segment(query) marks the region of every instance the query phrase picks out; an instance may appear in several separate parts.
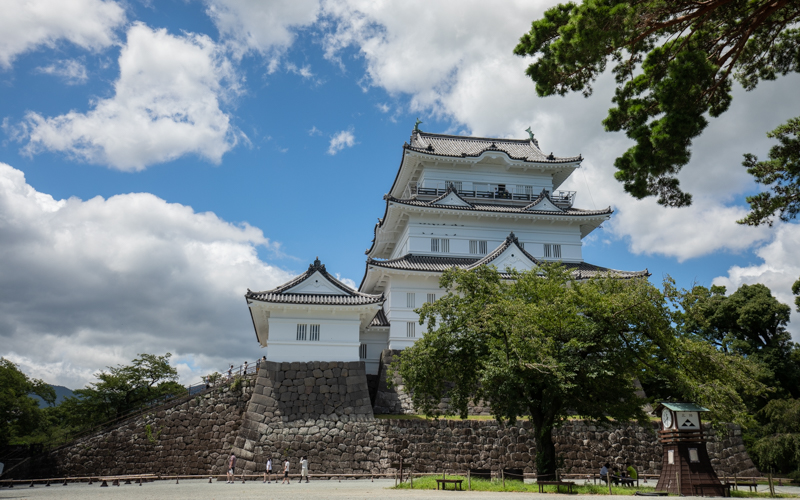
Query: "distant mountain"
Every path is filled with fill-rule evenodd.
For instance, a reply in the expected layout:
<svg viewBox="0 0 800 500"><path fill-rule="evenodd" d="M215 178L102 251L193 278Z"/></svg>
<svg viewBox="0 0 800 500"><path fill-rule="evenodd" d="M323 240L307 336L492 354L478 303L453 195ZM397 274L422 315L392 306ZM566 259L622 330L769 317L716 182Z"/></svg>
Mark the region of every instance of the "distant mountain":
<svg viewBox="0 0 800 500"><path fill-rule="evenodd" d="M56 392L56 397L55 406L59 405L65 398L74 395L73 391L63 386L51 385ZM31 394L30 396L38 401L39 407L43 408L49 405L37 395Z"/></svg>

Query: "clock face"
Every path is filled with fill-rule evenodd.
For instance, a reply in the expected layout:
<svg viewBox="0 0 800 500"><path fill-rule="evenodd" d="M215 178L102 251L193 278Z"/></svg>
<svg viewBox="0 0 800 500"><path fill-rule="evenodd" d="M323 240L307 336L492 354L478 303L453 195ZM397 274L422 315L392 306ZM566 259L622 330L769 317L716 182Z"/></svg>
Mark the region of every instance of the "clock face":
<svg viewBox="0 0 800 500"><path fill-rule="evenodd" d="M662 414L661 417L664 429L668 429L668 428L672 427L672 413L669 409L665 408L662 410Z"/></svg>

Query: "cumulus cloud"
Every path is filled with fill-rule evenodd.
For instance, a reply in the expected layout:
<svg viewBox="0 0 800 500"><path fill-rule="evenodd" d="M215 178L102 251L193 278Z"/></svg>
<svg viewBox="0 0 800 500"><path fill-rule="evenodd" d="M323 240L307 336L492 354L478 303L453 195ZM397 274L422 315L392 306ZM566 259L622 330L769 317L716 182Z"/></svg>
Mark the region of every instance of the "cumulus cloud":
<svg viewBox="0 0 800 500"><path fill-rule="evenodd" d="M694 158L680 176L683 186L695 194L695 205L687 209L665 209L650 199L639 201L631 198L614 178L613 160L631 145L623 135L604 133L601 122L610 106L615 81L607 74L598 79L593 97L586 99L577 94L542 99L536 96L534 84L523 72L531 60L515 56L511 53L521 35L556 1L528 2L511 0L496 8L487 8L484 1L444 1L432 3L414 0L399 4L354 0L324 0L324 13L332 21L323 42L328 59L338 61L346 48L356 49L364 61L366 85L381 88L400 99L408 99L408 109L452 122L449 132L502 137L525 137L524 129L531 125L545 152L563 156L584 154L583 167L561 189L578 190L578 205L584 207L613 205L617 213L606 227L610 236L625 239L634 253L657 254L681 261L719 251L742 252L771 239L771 232L765 228L743 228L734 222L745 214L742 194L756 187L741 164L743 152L764 152L770 147L764 134L793 114L785 99L800 82L800 74L761 84L755 93L736 88L732 107L721 119L711 120L711 125L694 146Z"/></svg>
<svg viewBox="0 0 800 500"><path fill-rule="evenodd" d="M22 152L33 154L46 150L61 152L78 159L127 171L143 170L149 165L169 161L187 154L195 154L217 164L224 154L235 146L241 135L231 124L229 115L221 110L219 103L239 91L237 75L216 44L206 35L187 34L175 36L162 29L155 30L137 22L129 30L119 58L120 75L114 86L114 97L95 101L91 110L85 113L74 111L55 117L46 117L30 111L16 130L16 137L28 141Z"/></svg>
<svg viewBox="0 0 800 500"><path fill-rule="evenodd" d="M337 133L331 137L327 153L330 155L334 155L346 148L353 147L356 143L354 134L352 129L348 130L344 130Z"/></svg>
<svg viewBox="0 0 800 500"><path fill-rule="evenodd" d="M221 38L237 57L241 57L249 52L255 52L267 58L270 73L277 69L282 55L292 44L296 36L296 30L309 26L317 20L320 9L318 0L280 0L265 2L255 2L248 0L206 0L207 11L220 33Z"/></svg>
<svg viewBox="0 0 800 500"><path fill-rule="evenodd" d="M88 50L100 50L115 43L115 30L126 22L125 10L116 2L109 0L10 0L2 3L2 16L0 16L0 67L10 68L15 58L21 54L40 47L55 47L59 41L64 40Z"/></svg>
<svg viewBox="0 0 800 500"><path fill-rule="evenodd" d="M794 340L800 342L800 314L794 308L794 296L791 291L791 286L800 276L800 261L797 257L800 246L800 224L781 224L776 227L774 240L756 251L757 256L762 259L763 263L746 266L733 266L728 271L728 275L718 277L713 280L714 285L725 285L729 294L743 284L751 284L760 283L768 286L777 299L792 307L792 320L789 325Z"/></svg>
<svg viewBox="0 0 800 500"><path fill-rule="evenodd" d="M71 85L84 84L88 79L88 77L85 65L80 61L73 59L59 61L50 65L37 68L37 72L50 75L61 77L67 84Z"/></svg>
<svg viewBox="0 0 800 500"><path fill-rule="evenodd" d="M257 248L280 249L259 230L246 224L231 224L210 213L196 213L188 205L172 204L145 192L102 198L57 200L27 184L22 172L0 162L0 258L3 270L0 274L0 342L5 356L21 364L27 374L73 388L83 386L99 367L129 362L139 353L173 352L187 383L208 370L221 370L229 362L237 364L260 356L243 296L247 288L270 289L290 279L293 274L258 259Z"/></svg>

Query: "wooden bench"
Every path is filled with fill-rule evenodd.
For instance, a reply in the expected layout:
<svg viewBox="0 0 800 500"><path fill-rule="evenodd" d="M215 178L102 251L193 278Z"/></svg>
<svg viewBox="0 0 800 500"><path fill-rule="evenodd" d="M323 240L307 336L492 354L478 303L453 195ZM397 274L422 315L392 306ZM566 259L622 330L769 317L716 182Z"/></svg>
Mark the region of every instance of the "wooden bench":
<svg viewBox="0 0 800 500"><path fill-rule="evenodd" d="M710 491L715 497L719 492L721 488L722 491L722 497L731 497L730 488L731 484L725 484L709 483L707 484L694 484L693 486L695 494L699 493L699 496L705 496L705 491Z"/></svg>
<svg viewBox="0 0 800 500"><path fill-rule="evenodd" d="M551 485L556 485L556 492L560 492L560 486L567 486L568 493L572 493L574 484L573 482L565 481L537 481L539 493L544 493L544 486Z"/></svg>
<svg viewBox="0 0 800 500"><path fill-rule="evenodd" d="M753 491L757 492L758 483L754 482L738 482L734 484L733 485L737 490L739 486L747 486L749 489L749 491Z"/></svg>
<svg viewBox="0 0 800 500"><path fill-rule="evenodd" d="M458 479L436 479L437 483L437 490L439 490L441 485L441 490L446 490L446 484L454 484L454 490L462 490L462 486L463 480Z"/></svg>

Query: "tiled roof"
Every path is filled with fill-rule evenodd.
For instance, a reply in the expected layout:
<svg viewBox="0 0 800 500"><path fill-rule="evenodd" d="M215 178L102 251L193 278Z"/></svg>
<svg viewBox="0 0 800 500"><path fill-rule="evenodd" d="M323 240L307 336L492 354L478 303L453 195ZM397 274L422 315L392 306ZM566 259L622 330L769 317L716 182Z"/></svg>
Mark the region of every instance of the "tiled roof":
<svg viewBox="0 0 800 500"><path fill-rule="evenodd" d="M383 308L382 308L375 316L369 326L376 327L389 327L390 323L387 317Z"/></svg>
<svg viewBox="0 0 800 500"><path fill-rule="evenodd" d="M411 206L428 207L441 209L460 210L528 214L536 215L583 216L607 215L613 212L610 207L599 210L587 210L571 208L555 211L530 210L525 206L516 206L488 204L469 203L470 206L433 204L431 202L414 199L400 199L390 196L386 197L387 202L392 202ZM535 201L527 206L535 205Z"/></svg>
<svg viewBox="0 0 800 500"><path fill-rule="evenodd" d="M551 154L545 154L539 149L538 141L526 139L522 140L458 136L426 133L421 131L412 133L409 144L405 145L406 149L437 156L460 157L476 157L486 151L499 151L504 152L513 159L529 162L546 163L561 163L581 161L581 156L569 157L556 157Z"/></svg>
<svg viewBox="0 0 800 500"><path fill-rule="evenodd" d="M388 260L368 259L366 265L401 270L435 272L442 272L453 267L464 269L471 269L478 266L478 262L486 259L489 255L481 259L469 258L427 256L408 254L402 257ZM623 271L606 268L587 263L583 262L580 263L563 263L564 267L571 270L576 279L588 279L598 275L608 273L621 278L646 277L650 275L649 270L639 271ZM534 261L538 261L528 254Z"/></svg>
<svg viewBox="0 0 800 500"><path fill-rule="evenodd" d="M307 271L286 283L274 289L260 292L254 292L248 289L245 295L246 299L275 303L318 305L363 305L381 303L385 300L383 295L368 294L356 291L348 287L334 277L327 273L325 266L317 259L309 267ZM310 294L284 293L288 290L293 288L312 276L316 272L320 273L333 285L343 291L345 295L321 294Z"/></svg>

